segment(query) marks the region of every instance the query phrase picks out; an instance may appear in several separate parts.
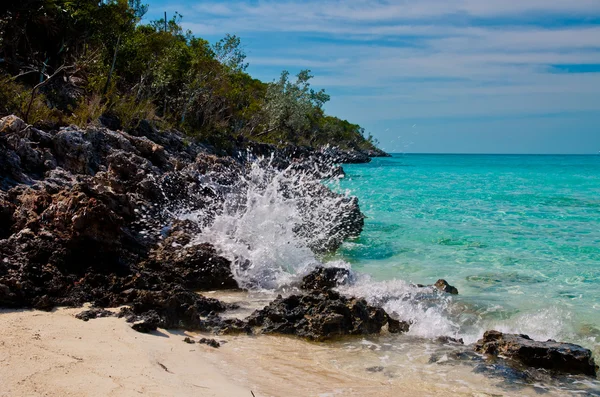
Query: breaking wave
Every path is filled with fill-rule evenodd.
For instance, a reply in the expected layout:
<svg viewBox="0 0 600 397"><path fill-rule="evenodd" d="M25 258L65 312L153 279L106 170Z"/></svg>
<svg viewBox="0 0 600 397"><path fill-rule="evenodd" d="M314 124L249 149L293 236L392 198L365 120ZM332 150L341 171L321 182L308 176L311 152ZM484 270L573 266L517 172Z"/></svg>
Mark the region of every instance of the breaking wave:
<svg viewBox="0 0 600 397"><path fill-rule="evenodd" d="M247 290L285 292L306 274L318 266L333 266L351 269L351 265L343 260L325 261L322 253L338 246L345 239L358 234L362 226L362 215L358 210L357 200L348 193L336 194L324 186L316 170L292 165L284 169L274 168L272 158L255 160L248 163L235 184L225 186L215 182L215 178L204 176L201 182L219 198L203 209L190 212L180 211L177 217L197 222L202 228L193 243L208 242L215 246L221 254L231 261L233 274L239 286ZM341 287L340 291L345 294L364 297L372 304L382 307L393 316L411 323L409 334L426 338L432 338L444 335L463 339L468 343L476 341L486 329L495 328L501 331L524 332L541 339L566 337L570 334L563 324L564 313L553 312L523 313L510 319L493 320L486 312L489 308L476 307L429 287L420 287L400 279L377 281L365 274L354 274L352 285Z"/></svg>

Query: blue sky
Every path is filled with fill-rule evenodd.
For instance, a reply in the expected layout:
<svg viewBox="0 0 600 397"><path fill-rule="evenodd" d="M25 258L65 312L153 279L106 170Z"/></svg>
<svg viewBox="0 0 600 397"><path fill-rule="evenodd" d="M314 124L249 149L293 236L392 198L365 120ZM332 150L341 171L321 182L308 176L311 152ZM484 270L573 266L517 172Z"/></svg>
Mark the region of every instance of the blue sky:
<svg viewBox="0 0 600 397"><path fill-rule="evenodd" d="M378 139L382 148L391 152L510 153L596 153L600 152L600 0L407 0L385 1L357 0L239 1L149 0L148 20L161 18L165 10L170 16L176 11L183 15L183 26L212 43L228 33L240 35L250 64L248 73L265 81L275 80L283 68L295 74L302 69L311 69L314 75L313 86L326 89L333 99L325 106L328 113L362 125Z"/></svg>

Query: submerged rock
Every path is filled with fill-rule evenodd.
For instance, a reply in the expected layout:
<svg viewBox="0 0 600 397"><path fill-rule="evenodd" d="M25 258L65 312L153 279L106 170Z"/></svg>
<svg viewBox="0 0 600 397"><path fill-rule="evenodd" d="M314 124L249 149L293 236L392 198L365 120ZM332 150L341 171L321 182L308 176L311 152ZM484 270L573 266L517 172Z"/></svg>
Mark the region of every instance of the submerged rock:
<svg viewBox="0 0 600 397"><path fill-rule="evenodd" d="M455 338L448 336L440 336L435 340L443 344L455 344L464 345L464 340L461 338Z"/></svg>
<svg viewBox="0 0 600 397"><path fill-rule="evenodd" d="M598 368L595 364L591 351L575 344L557 342L553 340L542 342L532 340L528 335L506 334L492 330L486 332L481 340L476 343L475 350L482 353L494 356L503 356L531 367L541 368L564 373L595 376Z"/></svg>
<svg viewBox="0 0 600 397"><path fill-rule="evenodd" d="M434 285L434 287L444 292L455 295L458 294L458 289L451 285L445 280L443 279L439 279Z"/></svg>
<svg viewBox="0 0 600 397"><path fill-rule="evenodd" d="M448 283L447 281L443 279L439 279L435 284L431 285L416 284L416 286L420 288L431 287L438 289L440 291L455 295L458 294L458 289Z"/></svg>

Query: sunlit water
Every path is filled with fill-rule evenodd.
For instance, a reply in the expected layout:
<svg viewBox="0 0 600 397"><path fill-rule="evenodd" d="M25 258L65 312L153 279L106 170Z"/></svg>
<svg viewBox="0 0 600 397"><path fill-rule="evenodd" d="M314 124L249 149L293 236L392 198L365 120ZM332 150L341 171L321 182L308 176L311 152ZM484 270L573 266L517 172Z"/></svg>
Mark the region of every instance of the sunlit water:
<svg viewBox="0 0 600 397"><path fill-rule="evenodd" d="M358 240L345 244L337 255L352 264L353 269L370 274L377 280L399 279L426 284L444 277L461 292L454 300L465 303L469 309L451 317L461 336L472 342L488 328L527 333L539 339L553 338L581 343L600 353L600 156L440 155L395 155L391 158L374 159L370 164L344 166L347 176L340 183L340 188L349 190L360 199L361 208L367 217L364 231Z"/></svg>
<svg viewBox="0 0 600 397"><path fill-rule="evenodd" d="M582 344L592 349L597 359L600 355L600 163L600 156L474 156L452 155L397 155L391 158L374 159L371 164L345 165L346 177L338 181L326 182L333 190L358 197L367 219L361 238L346 242L336 254L323 257L315 254L308 248L323 239L332 228L336 212L343 213L348 201L311 194L319 182L309 176L291 170L276 171L264 163L253 163L237 188L230 190L220 211L197 238L195 242L210 242L233 263L232 268L236 281L252 293L238 300L245 304L254 300L251 309L264 305L275 293L284 292L305 274L320 264L351 267L355 274L355 283L339 289L345 294L365 297L373 304L381 306L394 316L412 323L408 335L378 341L374 339L332 345L332 356L349 368L364 370L362 359L344 352L360 352L366 343L386 346L369 355L375 361L385 359L398 376L404 366L425 365L418 370L443 376L444 371L431 366L439 361L429 342L442 335L463 338L467 344L476 341L488 329L525 333L538 340L554 339ZM414 284L430 284L443 277L460 290L459 296L452 296L429 289L418 288ZM540 384L541 390L547 387L569 390L580 389L582 382L575 387L570 383ZM600 393L598 383L591 382L589 388L584 381L584 393ZM310 221L310 232L298 235L296 226ZM203 213L184 214L184 218L203 222ZM474 390L479 390L477 383L470 383L467 376L463 380Z"/></svg>

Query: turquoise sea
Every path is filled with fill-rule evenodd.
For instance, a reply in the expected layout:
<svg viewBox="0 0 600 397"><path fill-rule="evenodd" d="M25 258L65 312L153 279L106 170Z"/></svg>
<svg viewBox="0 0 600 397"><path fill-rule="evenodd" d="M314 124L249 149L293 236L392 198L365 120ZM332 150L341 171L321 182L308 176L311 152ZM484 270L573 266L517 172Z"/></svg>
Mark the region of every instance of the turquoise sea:
<svg viewBox="0 0 600 397"><path fill-rule="evenodd" d="M253 162L241 187L227 196L222 210L198 237L198 242L210 242L231 261L234 278L246 291L238 295L216 297L238 304L241 318L262 307L276 295L293 293L300 278L321 265L350 268L350 282L337 288L344 295L365 298L370 304L382 307L391 316L411 323L407 333L400 335L386 333L319 344L317 352L306 346L291 349L289 340L270 352L272 357L294 355L305 368L330 365L336 373L377 380L382 386L367 395L388 396L387 389L407 390L415 387L424 395L593 395L600 396L600 381L592 378L550 375L543 371L523 371L475 356L471 344L480 339L486 330L528 334L533 339L576 343L592 349L597 362L600 358L600 156L437 155L404 154L386 158L376 158L369 164L344 165L345 178L323 181L299 171L274 169L261 161ZM346 196L356 196L366 219L361 237L345 242L335 254L319 254L310 249L339 227L338 215L348 212L348 197L320 195L321 182ZM458 288L458 296L418 286L432 284L441 278ZM438 341L440 336L464 339L465 346L449 345ZM186 214L201 222L205 214Z"/></svg>
<svg viewBox="0 0 600 397"><path fill-rule="evenodd" d="M354 270L368 274L376 281L399 279L414 283L430 284L443 277L461 292L453 301L463 306L448 315L459 336L475 339L486 329L495 328L506 331L529 333L532 337L561 339L582 344L594 350L597 358L600 352L600 156L552 155L468 155L396 154L389 158L376 158L369 164L345 165L346 177L341 180L338 188L358 197L362 210L367 217L362 235L354 241L346 242L336 257L351 263Z"/></svg>

